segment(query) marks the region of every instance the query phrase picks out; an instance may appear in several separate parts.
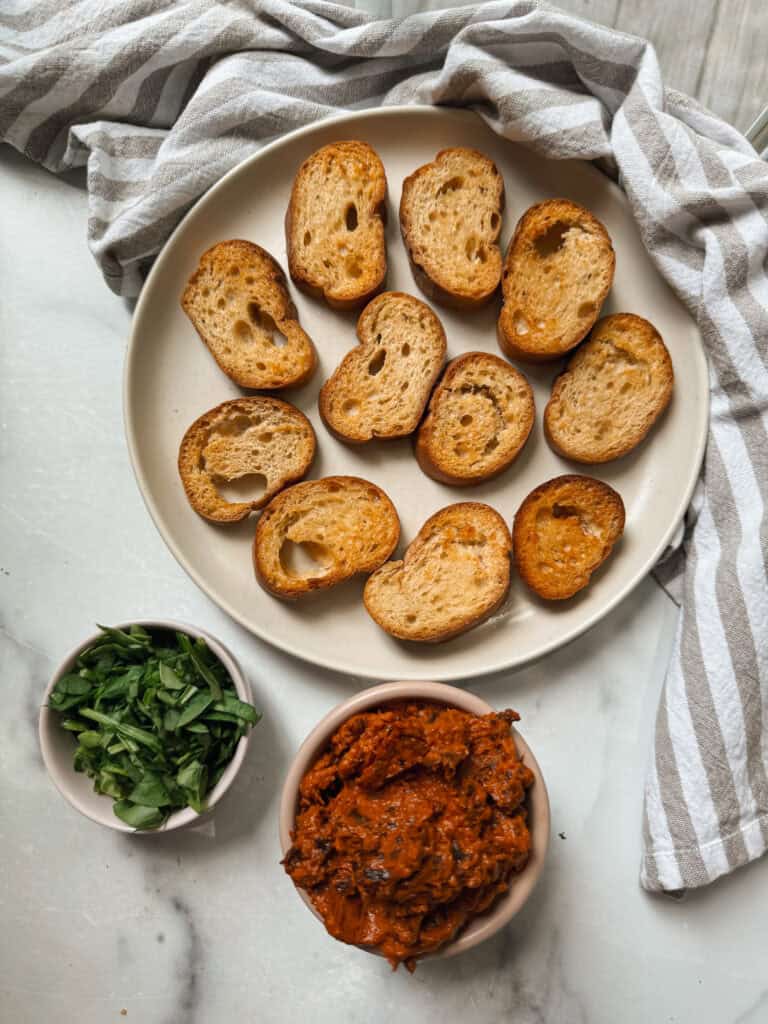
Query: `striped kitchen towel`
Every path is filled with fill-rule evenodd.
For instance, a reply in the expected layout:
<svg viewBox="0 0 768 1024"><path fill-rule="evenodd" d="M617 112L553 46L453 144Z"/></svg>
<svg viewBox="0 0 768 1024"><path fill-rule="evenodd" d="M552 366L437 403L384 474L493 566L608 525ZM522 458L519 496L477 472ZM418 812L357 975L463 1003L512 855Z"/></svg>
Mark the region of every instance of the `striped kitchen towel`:
<svg viewBox="0 0 768 1024"><path fill-rule="evenodd" d="M530 0L489 4L383 20L317 0L172 0L6 0L0 13L0 137L54 172L86 166L89 197L88 241L110 287L123 296L136 296L147 268L180 217L221 175L269 139L327 115L382 103L470 105L499 133L555 159L576 157L599 162L623 187L654 262L698 321L711 364L711 427L704 471L688 520L682 551L658 571L682 602L679 628L658 714L645 803L642 884L649 889L675 890L704 884L764 853L768 842L768 586L766 577L768 474L768 167L741 135L689 98L664 88L654 50L643 40L608 30Z"/></svg>

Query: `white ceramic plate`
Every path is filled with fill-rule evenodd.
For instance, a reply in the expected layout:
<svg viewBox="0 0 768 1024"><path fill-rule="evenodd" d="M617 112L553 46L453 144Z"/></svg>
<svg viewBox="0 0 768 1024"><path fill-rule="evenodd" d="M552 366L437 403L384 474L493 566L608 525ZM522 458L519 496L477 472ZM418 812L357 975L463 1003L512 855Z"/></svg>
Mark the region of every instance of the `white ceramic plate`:
<svg viewBox="0 0 768 1024"><path fill-rule="evenodd" d="M548 161L495 135L476 115L463 111L415 107L386 109L320 122L266 147L225 176L184 219L156 261L137 306L127 358L124 395L127 438L136 476L151 516L175 557L200 587L235 619L266 641L316 664L368 678L453 680L521 665L567 642L597 622L647 574L672 536L690 499L704 450L708 413L707 367L696 325L651 264L622 192L587 163ZM514 575L507 604L490 622L444 645L407 645L388 636L368 617L361 600L362 577L296 603L286 604L266 594L254 580L250 551L255 519L230 527L211 526L188 506L176 469L177 450L185 429L203 411L242 392L219 370L179 306L179 297L203 250L220 240L240 237L260 243L286 267L284 220L292 179L302 160L323 144L350 137L368 141L382 157L389 183L388 287L418 294L400 238L397 213L402 179L446 146L471 145L490 155L505 177L507 204L501 241L505 246L519 217L528 206L547 197L566 196L589 207L608 227L617 255L615 284L603 312L630 311L651 318L667 342L675 367L676 387L672 404L645 444L627 458L594 469L594 474L620 491L628 511L625 536L588 588L569 602L546 604L534 598ZM328 434L317 413L318 388L356 341L354 315L336 313L292 288L302 324L316 343L321 364L309 385L283 395L307 413L318 435L318 455L309 475L350 474L370 479L388 492L402 519L401 551L430 514L452 502L471 499L491 503L510 523L521 501L535 485L564 472L591 472L555 456L543 437L541 419L551 383L561 364L523 369L534 387L537 411L533 432L519 459L497 479L471 488L451 488L430 480L418 468L408 439L348 448ZM477 313L463 314L436 307L447 331L449 359L471 349L498 352L495 331L497 303Z"/></svg>

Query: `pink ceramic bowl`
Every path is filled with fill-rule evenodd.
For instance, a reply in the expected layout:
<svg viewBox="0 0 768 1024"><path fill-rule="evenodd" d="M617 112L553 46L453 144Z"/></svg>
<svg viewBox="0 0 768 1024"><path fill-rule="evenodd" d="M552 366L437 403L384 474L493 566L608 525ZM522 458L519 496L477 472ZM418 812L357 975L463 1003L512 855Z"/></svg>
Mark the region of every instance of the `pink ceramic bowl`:
<svg viewBox="0 0 768 1024"><path fill-rule="evenodd" d="M60 727L58 714L48 708L48 697L60 678L71 669L79 655L100 637L102 633L94 633L66 655L47 686L43 697L39 720L39 741L44 762L51 780L64 798L83 815L100 824L118 831L143 835L154 835L175 830L199 823L208 815L230 787L242 764L247 750L250 734L240 739L232 759L215 787L208 793L206 810L201 816L189 807L171 814L161 827L150 830L137 830L121 821L112 811L113 801L111 797L93 791L93 781L84 774L75 772L73 766L74 745L72 735ZM126 629L133 624L139 625L150 631L170 630L182 632L194 638L202 637L229 673L239 698L246 702L252 702L250 688L237 662L227 648L209 633L197 627L171 620L155 619L118 623L117 628Z"/></svg>
<svg viewBox="0 0 768 1024"><path fill-rule="evenodd" d="M434 682L391 682L369 688L338 705L326 715L312 731L301 746L291 766L282 791L279 813L279 829L283 856L291 846L290 832L294 823L301 779L325 748L336 729L353 714L382 705L393 700L427 700L444 704L478 715L486 714L495 710L479 697L456 687ZM440 958L451 957L471 948L495 934L508 923L523 906L533 890L542 870L549 842L550 826L550 811L547 790L537 761L521 735L515 729L514 739L523 761L533 773L535 780L529 792L528 801L532 848L528 864L513 880L508 891L498 898L489 910L470 921L455 939L430 956ZM320 918L306 893L298 889L303 900L315 916Z"/></svg>

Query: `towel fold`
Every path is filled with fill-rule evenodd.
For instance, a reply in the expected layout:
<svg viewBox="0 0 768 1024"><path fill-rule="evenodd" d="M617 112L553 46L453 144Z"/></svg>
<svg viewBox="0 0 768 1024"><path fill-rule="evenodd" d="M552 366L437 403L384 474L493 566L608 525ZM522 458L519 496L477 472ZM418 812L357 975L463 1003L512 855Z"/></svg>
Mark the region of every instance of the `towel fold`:
<svg viewBox="0 0 768 1024"><path fill-rule="evenodd" d="M43 0L33 5L7 5L0 18L0 137L54 172L86 166L89 203L88 242L110 288L124 296L135 296L155 255L183 214L224 172L277 136L331 114L387 103L451 104L473 107L497 133L554 159L577 158L595 161L621 184L655 264L697 320L710 360L711 424L704 470L687 521L682 547L657 572L681 603L680 623L660 704L646 789L641 882L648 889L673 890L702 885L764 853L768 844L768 758L765 723L768 700L768 289L768 167L739 133L686 96L664 88L653 48L643 40L597 26L530 0L498 2L383 21L319 0L234 0L226 4L208 0L129 0L112 6L81 0Z"/></svg>

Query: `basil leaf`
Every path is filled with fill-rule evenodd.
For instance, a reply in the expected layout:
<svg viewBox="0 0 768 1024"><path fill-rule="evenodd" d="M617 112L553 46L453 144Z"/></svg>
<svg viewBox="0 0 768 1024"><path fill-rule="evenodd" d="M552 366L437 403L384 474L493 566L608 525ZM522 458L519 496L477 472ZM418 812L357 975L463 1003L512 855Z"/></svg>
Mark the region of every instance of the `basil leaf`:
<svg viewBox="0 0 768 1024"><path fill-rule="evenodd" d="M183 689L185 684L181 681L176 673L171 667L160 661L159 668L159 674L161 683L165 688L173 690Z"/></svg>
<svg viewBox="0 0 768 1024"><path fill-rule="evenodd" d="M261 717L253 706L227 694L221 701L217 702L214 706L214 711L222 711L242 719L252 724L256 724Z"/></svg>
<svg viewBox="0 0 768 1024"><path fill-rule="evenodd" d="M53 694L67 695L67 696L88 694L92 688L92 683L79 675L71 674L65 674L58 682L53 690Z"/></svg>
<svg viewBox="0 0 768 1024"><path fill-rule="evenodd" d="M100 747L102 742L102 735L99 731L83 730L78 736L78 742L84 747L91 748Z"/></svg>
<svg viewBox="0 0 768 1024"><path fill-rule="evenodd" d="M126 648L129 650L139 650L147 646L151 643L151 639L148 634L144 634L144 636L127 633L119 629L105 626L97 624L99 629L118 646Z"/></svg>
<svg viewBox="0 0 768 1024"><path fill-rule="evenodd" d="M164 729L169 732L174 732L177 728L181 713L181 712L174 708L170 708L165 713L163 721Z"/></svg>
<svg viewBox="0 0 768 1024"><path fill-rule="evenodd" d="M206 791L208 773L206 767L197 760L193 760L177 773L176 780L179 786L186 792L189 803L198 813L202 813L203 807L203 798Z"/></svg>
<svg viewBox="0 0 768 1024"><path fill-rule="evenodd" d="M191 648L190 654L192 661L198 673L208 685L210 690L210 694L213 700L220 700L222 696L221 686L213 673L203 661L199 654Z"/></svg>
<svg viewBox="0 0 768 1024"><path fill-rule="evenodd" d="M147 773L129 794L128 799L137 804L153 807L169 806L172 802L166 787L158 776Z"/></svg>
<svg viewBox="0 0 768 1024"><path fill-rule="evenodd" d="M195 719L207 709L214 699L211 693L199 692L187 705L181 713L179 720L177 724L177 729L180 729Z"/></svg>
<svg viewBox="0 0 768 1024"><path fill-rule="evenodd" d="M158 808L139 805L126 800L117 800L113 806L114 814L128 825L138 829L145 829L156 828L164 822L165 816Z"/></svg>
<svg viewBox="0 0 768 1024"><path fill-rule="evenodd" d="M209 728L202 722L196 721L186 726L186 730L188 733L199 734L209 734Z"/></svg>
<svg viewBox="0 0 768 1024"><path fill-rule="evenodd" d="M100 793L113 797L113 799L118 800L122 799L123 793L120 785L112 773L102 769L98 774L95 786Z"/></svg>
<svg viewBox="0 0 768 1024"><path fill-rule="evenodd" d="M158 751L162 750L160 742L153 734L132 725L118 721L114 718L89 708L85 708L80 712L83 716L108 726L122 736L127 737Z"/></svg>

